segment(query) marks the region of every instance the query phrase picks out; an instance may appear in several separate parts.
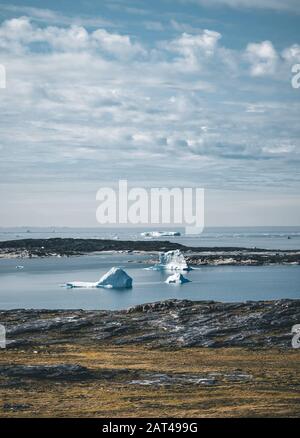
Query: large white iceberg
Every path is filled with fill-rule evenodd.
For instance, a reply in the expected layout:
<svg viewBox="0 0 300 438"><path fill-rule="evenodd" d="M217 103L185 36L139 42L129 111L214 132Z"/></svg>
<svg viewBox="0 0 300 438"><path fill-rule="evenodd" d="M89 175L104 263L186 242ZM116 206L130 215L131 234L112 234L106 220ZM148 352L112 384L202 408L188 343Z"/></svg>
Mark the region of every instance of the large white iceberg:
<svg viewBox="0 0 300 438"><path fill-rule="evenodd" d="M165 283L170 284L183 284L191 281L186 278L180 273L176 273L170 276L169 276L165 282Z"/></svg>
<svg viewBox="0 0 300 438"><path fill-rule="evenodd" d="M149 232L145 232L141 233L141 236L144 237L150 237L154 238L165 237L173 237L180 236L181 234L180 232L176 231L147 231Z"/></svg>
<svg viewBox="0 0 300 438"><path fill-rule="evenodd" d="M122 289L127 288L127 289L132 287L132 279L122 268L113 267L107 273L102 276L98 282L70 282L66 284L67 287L76 288L107 288Z"/></svg>
<svg viewBox="0 0 300 438"><path fill-rule="evenodd" d="M132 286L132 279L123 269L114 267L108 272L102 276L98 283L98 287L119 288L131 288Z"/></svg>
<svg viewBox="0 0 300 438"><path fill-rule="evenodd" d="M182 254L180 250L172 250L167 252L159 254L159 263L155 265L154 265L153 269L159 270L182 271L189 271L190 269L187 263L183 254Z"/></svg>

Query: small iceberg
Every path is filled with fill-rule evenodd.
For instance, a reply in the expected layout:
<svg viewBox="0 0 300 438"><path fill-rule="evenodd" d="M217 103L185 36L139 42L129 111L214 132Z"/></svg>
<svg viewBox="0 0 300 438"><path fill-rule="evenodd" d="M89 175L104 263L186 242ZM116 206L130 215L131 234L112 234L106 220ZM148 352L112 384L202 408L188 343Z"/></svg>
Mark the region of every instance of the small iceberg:
<svg viewBox="0 0 300 438"><path fill-rule="evenodd" d="M188 265L183 254L182 254L180 250L172 250L167 252L159 254L159 263L155 265L154 265L152 269L159 270L168 270L172 271L176 270L181 271L188 271L192 269L188 266Z"/></svg>
<svg viewBox="0 0 300 438"><path fill-rule="evenodd" d="M104 288L121 289L125 289L132 288L132 279L122 268L113 267L105 274L101 277L99 281L94 283L90 282L72 282L66 283L66 286L70 288Z"/></svg>
<svg viewBox="0 0 300 438"><path fill-rule="evenodd" d="M165 282L165 283L170 284L182 284L190 282L191 281L186 278L180 273L176 273L170 276L169 276Z"/></svg>
<svg viewBox="0 0 300 438"><path fill-rule="evenodd" d="M20 270L24 269L24 266L20 265L19 265L15 267L17 268L16 269Z"/></svg>
<svg viewBox="0 0 300 438"><path fill-rule="evenodd" d="M152 237L150 238L168 237L173 237L180 236L181 234L180 232L176 231L148 231L150 232L145 232L141 233L141 236L147 238Z"/></svg>

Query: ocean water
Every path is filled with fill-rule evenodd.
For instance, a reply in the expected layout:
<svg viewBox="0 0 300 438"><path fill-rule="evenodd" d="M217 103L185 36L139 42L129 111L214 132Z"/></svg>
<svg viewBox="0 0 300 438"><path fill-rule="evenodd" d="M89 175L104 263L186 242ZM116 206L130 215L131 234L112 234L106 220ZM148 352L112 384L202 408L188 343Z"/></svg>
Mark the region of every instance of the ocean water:
<svg viewBox="0 0 300 438"><path fill-rule="evenodd" d="M211 300L229 302L252 300L270 300L284 298L300 298L300 265L280 266L218 266L212 267L204 266L185 274L192 282L182 285L168 285L164 283L169 273L144 269L149 266L143 263L148 256L133 254L111 254L107 254L72 257L15 260L11 259L0 259L0 309L27 308L70 309L122 309L138 304L172 298L198 300ZM96 281L113 266L122 266L134 280L133 288L129 290L91 289L69 289L61 286L66 282L73 281ZM17 264L25 267L21 270L16 269Z"/></svg>
<svg viewBox="0 0 300 438"><path fill-rule="evenodd" d="M173 241L190 246L209 246L207 247L220 246L253 247L269 249L300 249L300 227L235 227L233 228L227 227L225 228L206 228L202 234L189 236L184 234L184 229L179 228L170 230L180 231L182 235L178 237L164 237L155 240L168 240ZM35 228L26 227L22 228L0 228L0 241L16 239L33 238L45 238L62 237L85 238L113 239L128 240L144 240L141 236L141 232L146 231L151 231L153 228L109 228L105 227L91 228Z"/></svg>

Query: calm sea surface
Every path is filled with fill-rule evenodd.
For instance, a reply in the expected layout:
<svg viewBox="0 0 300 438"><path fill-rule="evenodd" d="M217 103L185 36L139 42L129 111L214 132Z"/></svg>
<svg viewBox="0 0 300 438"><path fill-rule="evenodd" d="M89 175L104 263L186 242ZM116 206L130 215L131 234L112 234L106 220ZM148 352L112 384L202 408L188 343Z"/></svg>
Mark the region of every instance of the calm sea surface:
<svg viewBox="0 0 300 438"><path fill-rule="evenodd" d="M147 256L132 254L101 254L64 258L26 259L22 260L0 259L0 309L24 308L79 309L116 309L127 308L137 304L156 301L170 298L200 300L234 301L278 299L283 298L300 298L300 265L286 266L243 267L231 266L202 267L185 274L192 282L182 285L168 285L163 283L169 274L143 269L149 265L141 263ZM83 289L68 289L61 286L65 283L71 281L96 281L113 266L122 266L134 280L133 288L129 290ZM23 265L24 269L20 270L16 269L16 265Z"/></svg>

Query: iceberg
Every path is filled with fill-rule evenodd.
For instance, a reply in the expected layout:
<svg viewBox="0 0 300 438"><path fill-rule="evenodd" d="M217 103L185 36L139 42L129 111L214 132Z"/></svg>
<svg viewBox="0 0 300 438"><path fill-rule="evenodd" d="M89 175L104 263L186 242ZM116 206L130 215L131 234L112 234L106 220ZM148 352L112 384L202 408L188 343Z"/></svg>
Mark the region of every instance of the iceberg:
<svg viewBox="0 0 300 438"><path fill-rule="evenodd" d="M159 263L153 266L153 269L160 270L168 270L172 271L174 270L183 271L187 271L191 270L191 269L188 265L183 254L182 254L180 250L172 250L167 252L159 254Z"/></svg>
<svg viewBox="0 0 300 438"><path fill-rule="evenodd" d="M176 273L170 276L169 276L165 282L165 283L170 284L183 284L191 281L186 278L180 273Z"/></svg>
<svg viewBox="0 0 300 438"><path fill-rule="evenodd" d="M180 232L174 231L148 231L150 232L145 232L141 233L141 236L144 237L150 237L154 238L165 237L173 237L180 236L181 234Z"/></svg>
<svg viewBox="0 0 300 438"><path fill-rule="evenodd" d="M109 272L102 276L98 283L97 287L118 288L118 289L125 288L131 288L132 286L132 279L123 269L115 267L112 267Z"/></svg>
<svg viewBox="0 0 300 438"><path fill-rule="evenodd" d="M122 268L113 267L107 273L102 276L98 282L78 282L78 281L66 283L66 286L72 288L104 288L123 289L127 289L132 287L132 279Z"/></svg>

